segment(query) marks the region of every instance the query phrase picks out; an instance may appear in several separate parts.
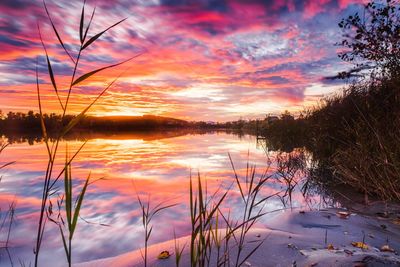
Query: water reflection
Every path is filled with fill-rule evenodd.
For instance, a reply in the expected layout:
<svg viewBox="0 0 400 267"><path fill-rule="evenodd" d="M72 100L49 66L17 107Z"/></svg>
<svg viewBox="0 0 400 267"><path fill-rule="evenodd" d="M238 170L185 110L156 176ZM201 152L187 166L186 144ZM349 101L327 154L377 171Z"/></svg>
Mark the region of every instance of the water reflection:
<svg viewBox="0 0 400 267"><path fill-rule="evenodd" d="M274 194L287 191L287 184L277 177L276 152L268 152L265 146L257 145L255 137L218 131L213 132L173 131L169 132L137 133L117 135L113 133L102 135L91 134L88 142L73 164L74 187L82 184L90 171L93 180L104 178L90 185L73 242L73 262L77 262L113 256L142 247L142 230L139 206L137 202L135 189L142 195L149 195L153 203L169 203L178 205L154 218L154 228L150 244L172 239L174 230L178 237L190 233L188 202L189 198L189 173L198 171L207 181L208 190L213 193L218 187L228 188L234 178L228 156L230 152L238 174L244 176L248 161L256 165L257 173L261 174L269 166L269 172L277 179L272 179L263 189L263 195ZM7 167L0 185L0 206L2 211L6 211L9 204L15 200L16 205L15 222L11 233L8 250L0 249L0 266L9 266L11 257L18 266L20 261L28 265L32 261L37 219L39 215L40 199L42 187L43 171L46 167L47 157L45 146L39 139L28 141L16 137L0 159L0 164L7 161L17 161L14 165ZM40 261L52 266L65 266L65 257L57 226L48 222L44 238ZM298 190L303 185L301 174L297 173L290 185L297 184L290 191L290 205L294 207L314 207L323 204L319 194L305 194ZM60 155L64 155L67 142L70 151L77 150L87 135L72 136L61 144ZM240 206L239 191L233 190L229 194L225 209L230 209L233 215ZM276 197L268 200L266 209L270 211L285 208L289 202ZM56 165L59 172L63 165L63 156ZM259 222L264 223L272 214Z"/></svg>

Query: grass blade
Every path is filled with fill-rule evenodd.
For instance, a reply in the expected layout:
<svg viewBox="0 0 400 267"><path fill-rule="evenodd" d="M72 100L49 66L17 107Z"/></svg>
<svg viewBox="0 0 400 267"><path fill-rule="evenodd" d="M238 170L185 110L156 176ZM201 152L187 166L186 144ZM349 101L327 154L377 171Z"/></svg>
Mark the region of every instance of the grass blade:
<svg viewBox="0 0 400 267"><path fill-rule="evenodd" d="M40 94L39 82L38 67L38 61L37 59L36 66L36 80L37 92L39 111L40 117L40 121L42 133L46 146L46 147L48 154L50 160L52 157L51 151L48 143L48 139L47 132L45 124L43 117Z"/></svg>
<svg viewBox="0 0 400 267"><path fill-rule="evenodd" d="M70 165L68 159L68 146L66 149L65 167L64 180L65 196L66 212L68 227L69 230L71 230L71 200L72 196L71 187L71 180Z"/></svg>
<svg viewBox="0 0 400 267"><path fill-rule="evenodd" d="M15 163L17 161L12 161L14 162L10 162L3 164L5 165L0 166L0 169L2 169L6 167Z"/></svg>
<svg viewBox="0 0 400 267"><path fill-rule="evenodd" d="M86 39L87 35L89 28L90 30L91 23L93 19L96 9L96 6L95 6L92 12L92 14L87 27L84 34L83 39L83 43Z"/></svg>
<svg viewBox="0 0 400 267"><path fill-rule="evenodd" d="M71 236L70 238L72 239L76 226L80 211L83 200L88 186L91 174L92 173L89 173L78 199L76 207L75 207L73 219L72 223Z"/></svg>
<svg viewBox="0 0 400 267"><path fill-rule="evenodd" d="M241 185L240 181L238 176L232 159L230 153L228 153L229 158L232 168L234 172L235 177L238 187L240 191L241 196L244 202L245 200L246 202L245 198Z"/></svg>
<svg viewBox="0 0 400 267"><path fill-rule="evenodd" d="M83 4L81 15L80 26L79 30L80 40L80 41L82 45L84 41L83 38L83 33L84 19L84 15L85 11L84 9L86 1L87 0L85 0Z"/></svg>
<svg viewBox="0 0 400 267"><path fill-rule="evenodd" d="M51 82L56 93L57 97L62 109L64 110L64 107L61 101L58 91L54 75L50 60L48 56L48 53L42 38L40 28L38 23L37 26L41 43L45 52L46 57L47 61L48 71L51 81Z"/></svg>
<svg viewBox="0 0 400 267"><path fill-rule="evenodd" d="M50 16L49 12L47 8L47 6L44 0L43 1L43 2L45 9L47 15L54 31L59 42L63 48L66 53L74 64L75 64L75 60L73 58L69 53L64 44L55 26Z"/></svg>
<svg viewBox="0 0 400 267"><path fill-rule="evenodd" d="M126 20L128 18L125 18L123 19L109 27L105 30L97 34L91 38L82 46L82 50L84 50L86 48L95 41L103 34L110 29L116 26Z"/></svg>
<svg viewBox="0 0 400 267"><path fill-rule="evenodd" d="M99 72L106 69L118 66L127 62L140 55L140 53L138 56L132 57L127 60L111 65L95 70L85 74L76 79L72 84L72 86L74 86L85 80L98 72Z"/></svg>

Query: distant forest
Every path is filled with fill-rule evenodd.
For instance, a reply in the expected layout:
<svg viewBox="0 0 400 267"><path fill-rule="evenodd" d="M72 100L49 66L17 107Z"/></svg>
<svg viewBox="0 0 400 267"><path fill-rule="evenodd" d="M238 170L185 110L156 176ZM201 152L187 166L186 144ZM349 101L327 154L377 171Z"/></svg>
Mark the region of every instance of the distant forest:
<svg viewBox="0 0 400 267"><path fill-rule="evenodd" d="M119 132L142 131L169 129L196 128L207 129L220 129L226 127L226 123L202 122L191 122L179 119L150 115L145 115L141 116L105 116L101 117L93 116L86 116L74 127L73 131L76 132L88 131L93 132ZM0 134L10 135L13 134L41 134L41 130L40 114L30 111L28 113L16 112L8 112L6 115L0 112ZM49 114L43 114L44 123L49 134L54 133L66 126L71 121L77 116L73 115L66 115L62 120L62 116L54 113Z"/></svg>

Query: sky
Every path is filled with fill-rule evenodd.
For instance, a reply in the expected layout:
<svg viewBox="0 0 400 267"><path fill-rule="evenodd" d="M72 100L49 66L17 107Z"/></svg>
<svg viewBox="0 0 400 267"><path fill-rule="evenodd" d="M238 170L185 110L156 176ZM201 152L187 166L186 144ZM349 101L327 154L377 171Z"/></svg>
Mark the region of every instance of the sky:
<svg viewBox="0 0 400 267"><path fill-rule="evenodd" d="M267 114L278 114L286 110L297 113L317 103L324 96L341 89L343 84L324 79L350 67L336 56L340 48L334 44L342 37L337 23L344 17L361 9L362 0L315 0L311 1L293 0L271 1L260 0L87 0L85 8L85 28L96 5L96 11L87 39L126 17L124 22L106 32L81 54L76 77L97 69L135 57L125 64L99 72L72 89L67 112L75 115L82 110L116 77L121 76L90 110L90 114L102 116L113 115L139 115L150 114L191 120L222 121L263 117ZM38 64L41 97L44 112L62 112L48 74L46 59L37 28L38 23L52 65L61 101L65 102L74 65L60 45L50 23L41 0L1 0L0 5L0 109L4 112L38 110L35 69ZM69 53L76 58L80 46L79 29L82 1L46 0L50 15Z"/></svg>

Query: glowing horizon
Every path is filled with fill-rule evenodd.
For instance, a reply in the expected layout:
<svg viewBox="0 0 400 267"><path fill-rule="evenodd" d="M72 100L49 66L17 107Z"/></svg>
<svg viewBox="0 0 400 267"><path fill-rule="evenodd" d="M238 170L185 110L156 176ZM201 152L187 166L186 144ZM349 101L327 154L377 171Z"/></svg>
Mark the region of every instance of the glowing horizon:
<svg viewBox="0 0 400 267"><path fill-rule="evenodd" d="M223 121L260 117L270 113L280 113L286 110L297 112L316 103L321 97L340 88L340 84L326 81L322 78L349 68L337 58L335 43L340 39L339 20L347 14L354 13L362 0L274 1L203 0L199 1L161 0L144 1L140 0L96 1L86 2L86 21L90 18L91 12L97 2L93 26L89 32L90 37L123 18L128 17L126 21L108 32L91 48L85 49L79 74L124 60L138 54L142 55L115 69L100 72L73 90L70 108L72 114L80 112L101 90L102 86L124 72L117 84L110 89L91 110L89 114L97 116L120 115L158 115L188 120ZM57 41L40 0L30 1L1 1L0 34L0 109L4 112L38 110L35 81L36 58L39 58L40 81L45 112L61 112L49 79L44 55L35 25L38 21L51 59L62 100L66 100L66 90L72 70L71 62ZM82 2L48 1L47 4L54 22L70 53L76 57L79 41L79 22Z"/></svg>

